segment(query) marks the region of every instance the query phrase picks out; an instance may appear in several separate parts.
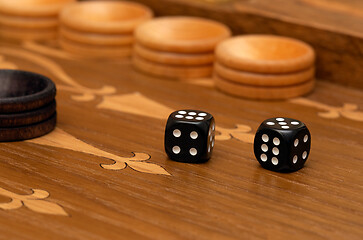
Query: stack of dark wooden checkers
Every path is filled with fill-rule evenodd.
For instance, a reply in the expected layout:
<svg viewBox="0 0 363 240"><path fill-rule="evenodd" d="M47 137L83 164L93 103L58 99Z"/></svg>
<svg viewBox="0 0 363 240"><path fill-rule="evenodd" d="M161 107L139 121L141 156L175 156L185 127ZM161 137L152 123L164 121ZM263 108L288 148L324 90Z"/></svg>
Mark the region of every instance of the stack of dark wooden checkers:
<svg viewBox="0 0 363 240"><path fill-rule="evenodd" d="M29 72L14 70L0 70L0 141L15 141L33 138L41 136L53 130L56 123L56 103L55 99L56 91L55 84L49 79L41 75Z"/></svg>
<svg viewBox="0 0 363 240"><path fill-rule="evenodd" d="M220 23L211 20L193 17L164 17L151 20L138 27L135 32L135 42L133 58L133 63L136 68L149 74L168 78L185 79L206 77L210 77L213 71L214 53L215 47L222 41L230 37L231 33L228 27Z"/></svg>
<svg viewBox="0 0 363 240"><path fill-rule="evenodd" d="M153 14L152 10L143 5L131 2L101 1L93 2L78 2L67 6L61 11L60 18L60 31L59 42L62 48L67 51L74 54L86 57L97 58L121 58L131 56L132 50L132 45L134 41L133 34L134 29L140 24L152 18Z"/></svg>
<svg viewBox="0 0 363 240"><path fill-rule="evenodd" d="M216 49L216 59L214 77L216 85L220 90L231 95L254 99L268 100L292 98L307 94L314 88L315 81L314 77L315 67L314 69L315 54L313 49L307 44L298 40L284 37L267 35L243 35L245 36L235 37L222 42Z"/></svg>
<svg viewBox="0 0 363 240"><path fill-rule="evenodd" d="M0 0L0 37L8 39L23 40L45 40L54 39L57 37L58 27L58 13L65 5L76 0L45 0L41 1L37 0Z"/></svg>

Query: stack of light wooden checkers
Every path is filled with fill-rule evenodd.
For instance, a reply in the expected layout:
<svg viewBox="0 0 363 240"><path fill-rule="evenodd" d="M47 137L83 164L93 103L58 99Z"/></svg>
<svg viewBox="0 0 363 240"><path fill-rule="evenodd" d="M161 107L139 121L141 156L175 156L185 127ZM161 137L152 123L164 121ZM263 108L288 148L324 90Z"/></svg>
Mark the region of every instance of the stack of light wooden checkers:
<svg viewBox="0 0 363 240"><path fill-rule="evenodd" d="M65 5L76 0L41 0L43 1L35 0L0 0L0 37L14 40L45 40L54 39L57 37L58 17L59 12Z"/></svg>
<svg viewBox="0 0 363 240"><path fill-rule="evenodd" d="M230 37L231 33L228 27L220 23L211 20L193 17L164 17L151 20L138 27L135 32L135 42L133 58L133 63L136 68L142 71L153 75L171 78L184 79L206 77L211 76L213 71L214 53L215 47L222 41Z"/></svg>
<svg viewBox="0 0 363 240"><path fill-rule="evenodd" d="M221 43L216 50L216 59L214 77L216 85L220 90L231 95L254 99L268 100L281 99L285 99L300 96L309 93L314 87L314 69L315 54L313 49L307 44L298 40L284 37L265 35L246 35L229 39Z"/></svg>
<svg viewBox="0 0 363 240"><path fill-rule="evenodd" d="M137 3L118 1L91 1L89 2L78 2L67 6L61 11L60 18L60 32L59 41L62 48L71 53L87 57L104 58L119 58L131 56L132 50L132 45L134 41L133 34L135 28L140 24L152 18L153 16L152 10L145 6Z"/></svg>

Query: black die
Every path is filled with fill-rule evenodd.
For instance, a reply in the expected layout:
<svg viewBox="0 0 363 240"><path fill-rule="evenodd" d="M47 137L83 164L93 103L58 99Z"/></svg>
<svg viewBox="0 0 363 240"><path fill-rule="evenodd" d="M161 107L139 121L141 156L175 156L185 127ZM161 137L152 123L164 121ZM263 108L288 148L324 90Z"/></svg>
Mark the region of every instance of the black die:
<svg viewBox="0 0 363 240"><path fill-rule="evenodd" d="M180 110L172 113L169 117L166 125L164 142L165 150L169 158L175 161L194 163L205 162L211 157L215 141L215 121L212 115L204 111L192 110Z"/></svg>
<svg viewBox="0 0 363 240"><path fill-rule="evenodd" d="M264 121L257 130L254 141L254 151L256 159L258 160L262 167L273 171L284 172L289 172L296 171L302 168L308 157L310 151L311 141L311 136L309 131L305 124L298 120L278 117L279 118L271 118Z"/></svg>

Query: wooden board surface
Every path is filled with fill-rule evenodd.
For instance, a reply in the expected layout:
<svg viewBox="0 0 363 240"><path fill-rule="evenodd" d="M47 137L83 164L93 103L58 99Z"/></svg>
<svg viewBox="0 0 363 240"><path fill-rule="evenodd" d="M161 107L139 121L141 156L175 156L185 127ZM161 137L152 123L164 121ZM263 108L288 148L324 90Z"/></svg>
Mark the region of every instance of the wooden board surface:
<svg viewBox="0 0 363 240"><path fill-rule="evenodd" d="M57 83L58 122L57 129L49 135L27 142L0 143L0 239L226 239L362 239L363 235L363 147L362 143L363 125L363 92L319 81L316 90L309 96L289 101L265 102L251 101L230 97L214 89L209 79L202 79L191 82L179 82L147 76L134 70L128 59L120 61L97 61L83 60L59 50L55 47L36 44L30 42L19 45L2 42L0 46L0 67L24 69L41 73L53 79ZM298 119L306 123L312 133L312 149L305 168L295 173L285 174L268 171L260 167L253 154L252 139L261 121L274 116L284 116ZM184 108L199 109L212 113L216 119L218 135L213 157L206 164L184 164L168 160L163 148L163 140L166 118L171 111Z"/></svg>
<svg viewBox="0 0 363 240"><path fill-rule="evenodd" d="M152 7L157 16L172 15L190 15L211 18L225 23L232 28L234 34L270 34L281 35L296 38L307 42L313 46L317 52L317 73L318 77L327 81L357 88L363 89L363 82L361 77L363 73L363 2L359 0L278 0L271 1L267 0L197 0L134 0Z"/></svg>

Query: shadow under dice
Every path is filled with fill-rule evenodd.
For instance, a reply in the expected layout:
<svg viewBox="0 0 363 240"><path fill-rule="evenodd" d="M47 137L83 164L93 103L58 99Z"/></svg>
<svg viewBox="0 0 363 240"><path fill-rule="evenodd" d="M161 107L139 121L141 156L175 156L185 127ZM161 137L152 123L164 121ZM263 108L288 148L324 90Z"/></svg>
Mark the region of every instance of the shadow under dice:
<svg viewBox="0 0 363 240"><path fill-rule="evenodd" d="M272 171L285 172L289 172L296 171L302 168L308 157L310 151L311 141L311 136L309 131L305 124L298 120L287 118L272 118L264 121L257 130L254 141L254 150L255 156L261 166Z"/></svg>
<svg viewBox="0 0 363 240"><path fill-rule="evenodd" d="M205 162L211 157L215 141L215 121L212 115L204 111L192 110L181 110L171 113L168 119L165 131L165 143L164 141L165 150L169 158L175 161L194 163Z"/></svg>

